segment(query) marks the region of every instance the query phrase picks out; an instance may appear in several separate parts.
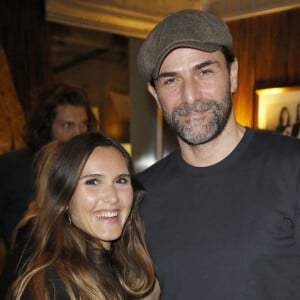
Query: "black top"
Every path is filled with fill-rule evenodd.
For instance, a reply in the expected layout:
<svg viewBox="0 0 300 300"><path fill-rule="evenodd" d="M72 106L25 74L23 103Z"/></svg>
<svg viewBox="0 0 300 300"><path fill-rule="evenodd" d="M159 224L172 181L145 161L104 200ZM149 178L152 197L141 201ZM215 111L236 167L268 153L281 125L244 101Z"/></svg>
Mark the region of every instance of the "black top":
<svg viewBox="0 0 300 300"><path fill-rule="evenodd" d="M49 296L50 300L70 300L70 298L64 285L60 279L56 276L53 273L50 280L50 278L48 278L47 287L49 292ZM29 293L28 290L25 290L24 294L22 295L21 300L32 300L32 298Z"/></svg>
<svg viewBox="0 0 300 300"><path fill-rule="evenodd" d="M34 152L27 148L22 149L0 155L0 226L1 234L7 247L11 247L11 236L15 227L22 217L34 195L34 168L33 164L34 158Z"/></svg>
<svg viewBox="0 0 300 300"><path fill-rule="evenodd" d="M47 281L47 288L49 292L49 296L50 300L70 300L70 298L68 294L65 286L55 273L51 272L51 274L48 274ZM24 293L22 296L21 300L32 300L32 298L29 293L26 289ZM130 296L131 295L126 295L124 291L124 294L121 300L131 300L135 299ZM76 299L80 299L77 292L76 293L76 289L73 285L73 289Z"/></svg>
<svg viewBox="0 0 300 300"><path fill-rule="evenodd" d="M300 294L300 141L289 137L256 132L248 128L242 140L233 152L220 162L208 167L194 167L183 161L179 149L138 176L144 185L148 194L147 199L142 204L142 216L145 222L147 240L155 265L162 291L162 300L191 299L221 300L300 300Z"/></svg>
<svg viewBox="0 0 300 300"><path fill-rule="evenodd" d="M22 227L17 238L17 242L11 250L7 258L3 272L0 277L0 299L4 299L9 287L18 276L18 267L23 265L27 258L31 255L33 242L32 244L29 237L32 224L29 222L26 226ZM115 287L121 295L121 300L133 300L134 298L126 293L119 282L113 268L114 263L113 258L114 248L110 250L96 249L93 250L93 255L88 255L88 259L94 259L92 265L94 269L91 273L96 273L98 269L102 268L103 273L106 278L110 278L112 283L114 283ZM50 300L69 300L70 298L64 284L58 276L54 269L52 269L47 271L46 277L47 283L47 288ZM23 300L33 300L27 288L21 298ZM77 286L71 283L76 299L79 299L78 292L76 287Z"/></svg>

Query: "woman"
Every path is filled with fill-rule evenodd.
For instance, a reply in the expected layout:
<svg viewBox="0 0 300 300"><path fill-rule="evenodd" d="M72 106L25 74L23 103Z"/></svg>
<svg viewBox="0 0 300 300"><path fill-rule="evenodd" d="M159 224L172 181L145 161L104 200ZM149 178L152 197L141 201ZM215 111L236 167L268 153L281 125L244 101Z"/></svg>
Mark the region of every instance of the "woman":
<svg viewBox="0 0 300 300"><path fill-rule="evenodd" d="M41 156L36 198L19 225L19 229L30 228L18 267L18 276L8 292L8 299L32 299L36 300L47 299L85 299L137 299L146 295L151 299L157 299L157 286L151 294L155 281L153 265L145 244L142 225L138 212L138 204L143 197L144 192L133 178L133 170L130 158L126 151L115 141L98 133L89 133L74 137L69 141L58 146L54 143L46 147Z"/></svg>
<svg viewBox="0 0 300 300"><path fill-rule="evenodd" d="M290 113L288 107L285 106L281 108L279 116L279 121L277 126L275 130L275 132L280 133L278 134L290 135L291 125L290 117Z"/></svg>

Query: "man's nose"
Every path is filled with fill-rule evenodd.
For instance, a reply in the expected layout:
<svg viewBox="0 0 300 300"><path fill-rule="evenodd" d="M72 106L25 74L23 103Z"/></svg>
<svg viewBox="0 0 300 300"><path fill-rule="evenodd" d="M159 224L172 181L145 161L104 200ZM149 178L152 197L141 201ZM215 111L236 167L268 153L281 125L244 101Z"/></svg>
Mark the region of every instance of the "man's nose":
<svg viewBox="0 0 300 300"><path fill-rule="evenodd" d="M88 130L87 126L85 125L79 125L78 128L79 133L81 134L82 133L86 133Z"/></svg>
<svg viewBox="0 0 300 300"><path fill-rule="evenodd" d="M75 127L74 125L73 136L74 136L87 132L87 130L85 126L80 125L76 125Z"/></svg>
<svg viewBox="0 0 300 300"><path fill-rule="evenodd" d="M199 84L198 84L196 79L194 78L189 78L185 80L184 79L183 88L183 98L184 102L188 103L192 103L197 99L199 99L199 92L200 94Z"/></svg>

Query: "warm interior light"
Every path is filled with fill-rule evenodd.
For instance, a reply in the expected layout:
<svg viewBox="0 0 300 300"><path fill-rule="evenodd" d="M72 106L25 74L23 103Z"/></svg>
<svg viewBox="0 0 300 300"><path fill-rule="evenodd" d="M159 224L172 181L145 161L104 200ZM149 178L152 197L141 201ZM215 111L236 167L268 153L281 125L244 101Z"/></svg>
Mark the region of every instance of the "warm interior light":
<svg viewBox="0 0 300 300"><path fill-rule="evenodd" d="M289 118L290 125L296 121L296 116L297 106L300 102L299 95L299 87L277 87L273 88L261 89L255 91L258 97L258 111L257 126L259 129L266 130L275 131L279 123L282 109L286 108Z"/></svg>
<svg viewBox="0 0 300 300"><path fill-rule="evenodd" d="M270 88L266 89L261 89L256 91L258 95L274 95L279 94L285 91L285 88Z"/></svg>
<svg viewBox="0 0 300 300"><path fill-rule="evenodd" d="M122 143L121 145L124 147L127 152L131 155L131 144L129 143Z"/></svg>

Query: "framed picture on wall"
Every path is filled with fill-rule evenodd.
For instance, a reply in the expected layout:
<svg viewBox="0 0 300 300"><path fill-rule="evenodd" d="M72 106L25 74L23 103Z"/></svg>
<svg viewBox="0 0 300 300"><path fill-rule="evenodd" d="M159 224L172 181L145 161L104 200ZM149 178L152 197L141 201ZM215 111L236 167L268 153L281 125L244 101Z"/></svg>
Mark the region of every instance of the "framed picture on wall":
<svg viewBox="0 0 300 300"><path fill-rule="evenodd" d="M288 87L274 87L262 89L255 89L256 103L256 113L255 124L258 129L269 131L300 138L300 86L292 86Z"/></svg>

